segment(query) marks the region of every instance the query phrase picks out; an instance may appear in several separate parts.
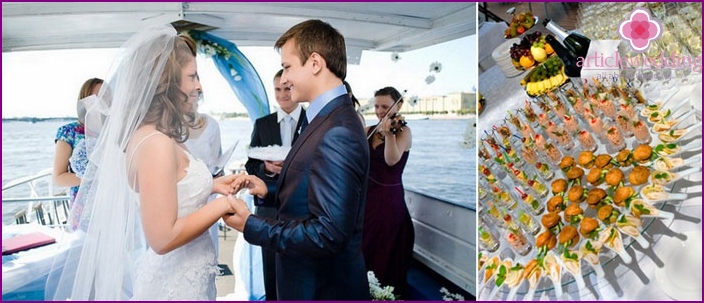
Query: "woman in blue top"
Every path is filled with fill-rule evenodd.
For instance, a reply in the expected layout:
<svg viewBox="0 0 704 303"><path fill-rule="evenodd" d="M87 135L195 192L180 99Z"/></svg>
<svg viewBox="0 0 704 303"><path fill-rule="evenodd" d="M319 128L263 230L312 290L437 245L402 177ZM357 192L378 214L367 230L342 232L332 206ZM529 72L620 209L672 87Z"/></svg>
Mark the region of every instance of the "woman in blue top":
<svg viewBox="0 0 704 303"><path fill-rule="evenodd" d="M76 174L77 170L83 170L87 162L87 158L83 161L73 161L73 165L69 161L76 147L84 138L84 125L85 109L81 100L91 95L97 95L102 85L103 80L98 78L91 78L83 84L79 93L78 102L78 121L69 123L60 127L55 138L56 148L53 170L53 181L56 186L71 187L70 192L70 200L74 200L81 181L80 177ZM73 166L79 166L83 168L81 168Z"/></svg>

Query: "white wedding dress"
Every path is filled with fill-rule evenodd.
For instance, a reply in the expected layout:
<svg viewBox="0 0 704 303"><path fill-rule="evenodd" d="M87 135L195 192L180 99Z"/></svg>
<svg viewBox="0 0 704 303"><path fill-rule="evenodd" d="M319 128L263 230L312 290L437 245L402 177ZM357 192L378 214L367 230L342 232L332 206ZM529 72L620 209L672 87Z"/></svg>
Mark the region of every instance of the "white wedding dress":
<svg viewBox="0 0 704 303"><path fill-rule="evenodd" d="M214 245L207 231L192 241L164 255L159 255L150 249L138 258L134 287L134 295L132 300L145 301L157 300L161 301L170 300L202 301L216 299L216 292L215 277L218 271ZM186 152L190 162L185 177L178 182L178 217L183 217L197 210L206 204L212 188L212 175L204 163L200 160L193 157L190 153Z"/></svg>

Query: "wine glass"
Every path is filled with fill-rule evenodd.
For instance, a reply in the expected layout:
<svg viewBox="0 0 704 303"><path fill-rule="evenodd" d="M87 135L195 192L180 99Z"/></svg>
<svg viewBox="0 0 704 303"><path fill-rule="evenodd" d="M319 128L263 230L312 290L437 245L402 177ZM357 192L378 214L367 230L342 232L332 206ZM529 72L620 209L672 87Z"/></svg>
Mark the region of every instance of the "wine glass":
<svg viewBox="0 0 704 303"><path fill-rule="evenodd" d="M698 35L692 35L692 36L688 38L685 42L688 48L688 49L693 56L696 57L702 54L702 37Z"/></svg>
<svg viewBox="0 0 704 303"><path fill-rule="evenodd" d="M622 14L626 14L624 19L623 20L627 19L630 14L635 7L636 5L637 4L633 2L629 2L627 3L619 3L621 4L620 9L620 11Z"/></svg>
<svg viewBox="0 0 704 303"><path fill-rule="evenodd" d="M636 61L639 61L641 57L631 49L631 47L623 40L619 46L620 50L621 49L620 53L626 58L626 66L621 66L620 75L624 81L625 79L627 87L639 88L642 86L643 82L639 76L638 71L638 65Z"/></svg>
<svg viewBox="0 0 704 303"><path fill-rule="evenodd" d="M673 69L677 69L680 68L681 57L679 49L682 47L675 43L671 43L667 44L663 43L661 50L663 54L665 62L662 62L661 68L657 69L657 77L661 82L662 87L666 89L672 88L676 81L672 81L673 75ZM675 39L670 34L667 39Z"/></svg>
<svg viewBox="0 0 704 303"><path fill-rule="evenodd" d="M657 69L657 77L661 82L661 84L662 88L666 89L670 89L671 88L675 85L675 81L672 81L673 76L672 69L668 67L662 67L664 68Z"/></svg>
<svg viewBox="0 0 704 303"><path fill-rule="evenodd" d="M667 47L667 46L674 45L676 46L675 39L674 35L672 33L669 28L664 28L661 37L657 40L661 43Z"/></svg>
<svg viewBox="0 0 704 303"><path fill-rule="evenodd" d="M679 18L677 18L674 24L673 33L682 41L686 41L695 34L691 27Z"/></svg>
<svg viewBox="0 0 704 303"><path fill-rule="evenodd" d="M688 77L692 72L693 65L696 63L694 61L696 56L693 56L687 49L682 47L672 51L672 57L678 56L677 57L681 58L681 62L676 66L675 73L676 77L681 77L680 84L685 85L690 83Z"/></svg>
<svg viewBox="0 0 704 303"><path fill-rule="evenodd" d="M652 81L655 75L653 67L659 61L658 57L660 48L656 46L657 44L653 43L649 49L644 53L642 54L644 62L642 68L640 69L641 73L642 81L644 81L644 85L642 87L644 91L649 92L653 90L655 86ZM648 60L648 64L645 63L645 60Z"/></svg>
<svg viewBox="0 0 704 303"><path fill-rule="evenodd" d="M668 16L677 15L679 14L678 10L679 10L677 3L671 2L665 2L663 4L665 11L665 15Z"/></svg>
<svg viewBox="0 0 704 303"><path fill-rule="evenodd" d="M652 2L648 4L648 6L652 14L657 18L661 20L666 16L666 8L663 2Z"/></svg>
<svg viewBox="0 0 704 303"><path fill-rule="evenodd" d="M649 92L653 90L654 86L651 81L652 81L654 74L652 69L650 68L643 67L639 69L639 71L638 75L639 80L643 83L641 87L642 87L644 91Z"/></svg>
<svg viewBox="0 0 704 303"><path fill-rule="evenodd" d="M698 12L701 12L701 7L696 7L696 3L676 3L677 7L677 14L681 16L686 20L690 22L694 21L697 17L699 15Z"/></svg>

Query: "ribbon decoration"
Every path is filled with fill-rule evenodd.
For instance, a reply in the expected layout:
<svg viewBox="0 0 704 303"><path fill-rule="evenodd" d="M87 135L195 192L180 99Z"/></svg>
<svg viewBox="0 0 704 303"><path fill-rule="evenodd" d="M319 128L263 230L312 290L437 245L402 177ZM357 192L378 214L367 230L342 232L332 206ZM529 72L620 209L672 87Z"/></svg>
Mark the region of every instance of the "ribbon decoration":
<svg viewBox="0 0 704 303"><path fill-rule="evenodd" d="M229 41L208 33L194 30L190 30L189 34L198 44L198 51L208 56L212 57L214 63L218 70L228 83L239 100L245 107L252 122L261 117L269 114L269 103L265 88L256 70L252 64L233 42Z"/></svg>

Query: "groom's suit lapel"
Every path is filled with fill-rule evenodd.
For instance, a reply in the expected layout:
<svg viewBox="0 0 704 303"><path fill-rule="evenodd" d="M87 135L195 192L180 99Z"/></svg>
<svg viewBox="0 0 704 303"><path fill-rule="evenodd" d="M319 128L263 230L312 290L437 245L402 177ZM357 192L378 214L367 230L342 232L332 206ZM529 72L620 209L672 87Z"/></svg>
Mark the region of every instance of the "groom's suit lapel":
<svg viewBox="0 0 704 303"><path fill-rule="evenodd" d="M282 185L286 177L287 172L292 160L305 146L306 142L313 134L320 135L320 131L325 131L317 129L332 117L331 113L340 107L345 105L352 106L348 95L341 95L336 98L325 106L309 124L304 132L300 134L296 141L294 143L283 164L281 173L277 183L277 188L281 188ZM277 208L280 203L277 199ZM315 147L307 147L309 150Z"/></svg>

